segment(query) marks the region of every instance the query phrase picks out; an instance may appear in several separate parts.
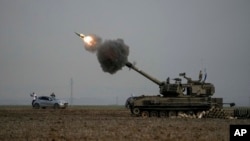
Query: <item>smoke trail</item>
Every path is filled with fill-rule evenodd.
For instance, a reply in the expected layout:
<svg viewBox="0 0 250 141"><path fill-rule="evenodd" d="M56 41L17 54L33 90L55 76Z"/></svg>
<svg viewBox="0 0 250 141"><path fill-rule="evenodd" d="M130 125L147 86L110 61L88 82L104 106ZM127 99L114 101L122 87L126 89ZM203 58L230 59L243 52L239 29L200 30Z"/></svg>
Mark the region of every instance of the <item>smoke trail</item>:
<svg viewBox="0 0 250 141"><path fill-rule="evenodd" d="M129 54L129 48L124 42L122 39L119 39L115 40L108 40L98 46L97 53L97 57L100 64L104 72L109 72L107 73L113 74L115 73L123 67L127 61L127 58Z"/></svg>

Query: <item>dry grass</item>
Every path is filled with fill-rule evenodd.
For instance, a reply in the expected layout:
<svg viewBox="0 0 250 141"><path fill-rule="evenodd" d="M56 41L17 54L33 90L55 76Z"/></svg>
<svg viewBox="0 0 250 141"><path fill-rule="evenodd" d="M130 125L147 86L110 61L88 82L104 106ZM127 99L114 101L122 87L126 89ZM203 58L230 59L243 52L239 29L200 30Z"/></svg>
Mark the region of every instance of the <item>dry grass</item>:
<svg viewBox="0 0 250 141"><path fill-rule="evenodd" d="M52 141L63 140L67 141L84 140L110 141L111 140L121 141L128 140L140 141L153 140L189 141L193 140L206 141L208 140L229 141L229 124L250 124L250 120L236 120L214 119L180 119L158 118L153 118L143 119L139 117L131 117L129 111L120 107L105 107L74 107L63 110L43 109L36 110L29 107L0 107L0 140L7 141L15 140L36 141Z"/></svg>

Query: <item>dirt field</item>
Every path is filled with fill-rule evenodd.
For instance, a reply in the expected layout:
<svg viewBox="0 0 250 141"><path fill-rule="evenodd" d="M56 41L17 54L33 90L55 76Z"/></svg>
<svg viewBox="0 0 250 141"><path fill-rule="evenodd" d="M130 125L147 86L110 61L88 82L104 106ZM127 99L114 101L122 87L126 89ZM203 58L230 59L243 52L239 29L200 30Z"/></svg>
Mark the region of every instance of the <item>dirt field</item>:
<svg viewBox="0 0 250 141"><path fill-rule="evenodd" d="M139 141L154 140L189 141L193 140L206 141L229 141L229 124L250 124L250 120L209 119L180 119L158 118L151 118L143 119L140 117L131 117L129 111L123 107L109 106L101 106L95 107L91 106L71 107L67 109L56 110L52 109L41 109L37 110L30 107L19 107L15 106L10 107L2 106L0 109L0 140L3 141L19 140L32 141L58 141L62 140L66 141L87 140L108 141L112 140L121 141L130 140Z"/></svg>

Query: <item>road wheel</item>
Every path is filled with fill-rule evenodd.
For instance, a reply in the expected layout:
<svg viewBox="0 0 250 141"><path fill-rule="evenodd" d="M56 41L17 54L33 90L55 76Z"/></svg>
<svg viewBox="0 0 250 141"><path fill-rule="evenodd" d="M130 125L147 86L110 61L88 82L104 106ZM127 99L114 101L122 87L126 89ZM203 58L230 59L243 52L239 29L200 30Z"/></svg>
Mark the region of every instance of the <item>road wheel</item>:
<svg viewBox="0 0 250 141"><path fill-rule="evenodd" d="M162 119L163 118L167 116L166 113L167 112L161 111L160 111L159 115Z"/></svg>
<svg viewBox="0 0 250 141"><path fill-rule="evenodd" d="M149 112L147 111L143 111L142 114L143 119L144 118L148 118L149 116Z"/></svg>
<svg viewBox="0 0 250 141"><path fill-rule="evenodd" d="M40 107L41 106L37 103L35 103L33 107L35 108L33 109L39 109Z"/></svg>
<svg viewBox="0 0 250 141"><path fill-rule="evenodd" d="M176 116L176 111L170 111L169 110L168 115L170 118L175 118Z"/></svg>
<svg viewBox="0 0 250 141"><path fill-rule="evenodd" d="M134 108L133 111L134 114L138 116L139 116L140 112L140 109L138 108Z"/></svg>
<svg viewBox="0 0 250 141"><path fill-rule="evenodd" d="M151 111L150 114L151 117L158 117L158 112L156 111Z"/></svg>
<svg viewBox="0 0 250 141"><path fill-rule="evenodd" d="M55 103L57 104L54 104L54 109L59 109L59 104Z"/></svg>

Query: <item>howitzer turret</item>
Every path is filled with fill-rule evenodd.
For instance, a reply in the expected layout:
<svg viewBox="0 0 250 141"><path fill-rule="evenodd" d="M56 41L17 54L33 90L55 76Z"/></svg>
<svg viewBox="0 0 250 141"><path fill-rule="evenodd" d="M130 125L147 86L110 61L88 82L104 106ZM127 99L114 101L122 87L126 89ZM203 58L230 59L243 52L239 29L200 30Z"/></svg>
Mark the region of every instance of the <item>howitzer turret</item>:
<svg viewBox="0 0 250 141"><path fill-rule="evenodd" d="M170 84L170 79L168 78L164 81L162 82L146 73L144 71L140 70L131 63L127 61L126 66L134 70L150 80L159 86L160 92L164 97L168 97L187 96L211 96L214 94L215 88L214 90L214 85L210 83L205 83L205 80L201 81L201 77L200 76L199 80L195 80L195 81L190 78L186 77L186 74L184 73L180 73L179 76L183 76L187 81L187 83L186 84L182 84L182 79L180 78L176 78L172 79L175 80L175 83Z"/></svg>

